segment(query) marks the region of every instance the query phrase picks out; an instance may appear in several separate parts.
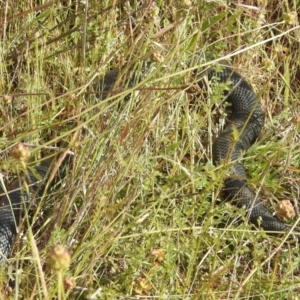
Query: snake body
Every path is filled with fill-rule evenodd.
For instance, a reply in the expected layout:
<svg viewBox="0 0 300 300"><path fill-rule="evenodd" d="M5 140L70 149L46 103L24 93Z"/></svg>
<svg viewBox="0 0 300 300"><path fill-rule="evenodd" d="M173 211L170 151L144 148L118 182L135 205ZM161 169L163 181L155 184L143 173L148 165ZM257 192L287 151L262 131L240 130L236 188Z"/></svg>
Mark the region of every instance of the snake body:
<svg viewBox="0 0 300 300"><path fill-rule="evenodd" d="M266 230L277 231L286 231L288 227L275 218L263 204L259 201L254 193L249 187L247 183L245 170L242 162L239 161L244 151L248 149L258 137L264 123L264 116L259 102L251 87L243 77L230 66L226 66L220 71L208 71L208 78L217 77L220 82L231 82L232 86L231 91L227 93L227 101L231 103L231 107L232 113L228 120L227 125L220 133L213 145L213 160L215 165L219 165L225 162L230 162L230 176L224 180L224 189L227 200L231 200L239 207L245 207L248 213L250 221L259 225ZM28 171L27 177L23 180L18 179L12 182L8 189L8 193L4 194L0 199L0 262L4 262L9 255L15 238L22 214L24 206L28 206L32 198L38 199L43 191L43 180L51 167L49 161L36 167L36 172ZM113 69L104 76L96 86L98 93L102 95L100 99L105 99L108 92L112 90L119 76L119 70ZM138 79L130 77L127 83L131 88ZM30 194L24 193L24 182L30 185ZM232 138L234 131L238 132L239 137L235 143Z"/></svg>
<svg viewBox="0 0 300 300"><path fill-rule="evenodd" d="M263 229L271 231L285 231L288 229L286 225L274 217L256 196L247 184L245 168L242 162L239 162L243 154L255 141L258 137L264 124L264 115L259 101L250 84L237 72L230 65L224 65L219 72L211 68L207 72L207 76L209 81L216 77L219 82L232 84L232 88L229 92L225 93L226 99L231 105L231 114L227 121L227 125L220 133L213 145L213 161L215 165L219 165L223 163L230 162L230 176L224 180L224 190L226 199L233 202L237 207L246 209L251 222L257 225L259 224ZM100 92L99 97L101 100L105 99L110 91L113 90L120 74L123 76L123 70L113 69L107 72L95 89ZM130 76L126 83L126 86L133 87L138 80L137 76ZM238 133L239 137L237 141L233 142L233 131ZM143 62L143 67L149 65ZM202 86L200 81L198 85Z"/></svg>
<svg viewBox="0 0 300 300"><path fill-rule="evenodd" d="M254 192L249 187L247 183L245 169L243 163L239 161L242 155L255 141L258 137L264 124L264 115L259 101L252 88L243 77L229 66L225 66L222 71L218 72L212 71L208 71L208 78L216 77L222 82L231 82L233 88L227 94L226 100L231 104L231 114L227 122L227 126L220 133L213 145L213 160L215 165L228 161L232 164L230 168L230 177L225 179L224 186L224 191L228 200L232 200L237 207L244 207L248 213L249 218L252 223L259 224L263 229L271 231L283 231L287 230L287 226L275 218L256 196ZM234 131L238 133L238 137L237 141L233 142Z"/></svg>
<svg viewBox="0 0 300 300"><path fill-rule="evenodd" d="M35 171L28 170L27 174L23 175L16 179L9 185L7 193L3 194L0 199L0 263L3 263L9 255L15 238L17 233L17 229L20 223L24 205L28 207L29 201L34 199L38 200L43 191L44 180L48 171L51 162L47 161L35 167ZM25 190L29 192L28 194Z"/></svg>

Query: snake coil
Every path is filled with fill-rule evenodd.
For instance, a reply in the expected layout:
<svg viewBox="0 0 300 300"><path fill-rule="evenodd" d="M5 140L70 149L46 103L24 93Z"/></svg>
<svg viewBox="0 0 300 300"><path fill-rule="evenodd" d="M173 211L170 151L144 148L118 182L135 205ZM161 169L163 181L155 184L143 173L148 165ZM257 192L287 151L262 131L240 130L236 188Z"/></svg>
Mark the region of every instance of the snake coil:
<svg viewBox="0 0 300 300"><path fill-rule="evenodd" d="M224 190L226 194L226 198L233 201L239 207L245 207L248 213L250 221L254 223L260 223L262 228L273 231L287 231L287 226L275 218L263 204L258 200L256 196L247 184L246 173L242 162L239 161L243 152L247 150L257 138L261 130L264 123L264 116L259 102L251 87L243 77L230 66L226 66L220 71L208 70L208 80L210 80L214 77L218 78L220 82L231 82L233 87L230 92L227 92L227 101L231 103L231 107L232 113L228 120L227 125L213 144L213 160L215 165L219 165L226 161L231 161L230 172L231 175L224 181ZM33 196L38 199L43 191L43 180L51 167L49 163L44 163L36 167L36 171L38 178L29 169L27 178L23 181L18 179L12 182L8 189L8 193L4 194L0 199L0 262L4 262L10 254L13 243L17 233L17 229L20 223L23 205L28 206ZM106 93L110 91L113 87L118 78L119 71L115 69L106 74L102 80L95 86L99 93L103 93L102 99L106 98ZM231 137L235 129L239 134L239 140L233 143ZM30 193L28 196L24 191L24 181L30 185ZM129 86L132 86L136 78L129 78Z"/></svg>

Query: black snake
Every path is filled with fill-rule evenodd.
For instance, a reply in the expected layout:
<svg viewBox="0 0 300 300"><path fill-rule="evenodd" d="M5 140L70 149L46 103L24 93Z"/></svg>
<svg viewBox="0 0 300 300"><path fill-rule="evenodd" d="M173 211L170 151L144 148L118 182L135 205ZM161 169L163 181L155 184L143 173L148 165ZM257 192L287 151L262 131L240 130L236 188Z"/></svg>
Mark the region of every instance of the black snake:
<svg viewBox="0 0 300 300"><path fill-rule="evenodd" d="M251 222L258 224L266 230L275 231L285 231L289 228L274 217L262 203L257 198L255 193L247 186L246 175L243 163L239 161L243 152L247 150L257 138L261 130L264 123L264 115L259 102L251 87L243 77L230 66L226 66L218 71L211 70L207 72L209 81L213 77L217 77L220 82L231 82L232 88L230 92L227 92L227 100L231 105L231 115L227 121L227 125L213 144L213 160L215 165L222 164L223 161L231 161L230 172L231 176L224 181L224 189L227 199L232 201L239 207L245 207L248 213ZM21 209L24 204L28 205L29 199L33 197L38 198L43 190L43 184L41 182L49 170L49 162L36 167L36 175L29 171L25 181L31 185L29 196L24 192L23 183L18 179L12 182L8 189L9 192L3 195L0 199L0 261L4 262L10 254L13 242L17 233L17 229L21 218ZM103 94L102 98L106 98L106 93L112 89L118 77L119 71L115 69L105 75L98 87L101 86L99 92ZM239 139L235 142L232 141L233 130L239 132ZM129 87L135 81L131 77L129 81Z"/></svg>
<svg viewBox="0 0 300 300"><path fill-rule="evenodd" d="M9 186L7 190L0 199L0 262L4 262L9 255L10 254L12 245L17 233L17 229L21 219L24 203L27 207L29 200L37 199L43 194L44 179L49 171L50 164L52 163L48 160L35 167L34 173L29 169L27 174L21 176L13 181ZM24 190L28 190L25 185L29 188L29 194Z"/></svg>

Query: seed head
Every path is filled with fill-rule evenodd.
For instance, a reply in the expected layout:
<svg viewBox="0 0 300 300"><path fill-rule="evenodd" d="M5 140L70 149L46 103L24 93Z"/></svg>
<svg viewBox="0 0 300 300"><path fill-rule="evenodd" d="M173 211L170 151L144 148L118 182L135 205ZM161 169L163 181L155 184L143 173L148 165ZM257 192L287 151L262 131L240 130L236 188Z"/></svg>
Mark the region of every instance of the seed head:
<svg viewBox="0 0 300 300"><path fill-rule="evenodd" d="M48 263L53 270L57 272L61 271L68 268L70 264L71 258L69 253L65 247L59 244L53 246L50 251L48 257Z"/></svg>

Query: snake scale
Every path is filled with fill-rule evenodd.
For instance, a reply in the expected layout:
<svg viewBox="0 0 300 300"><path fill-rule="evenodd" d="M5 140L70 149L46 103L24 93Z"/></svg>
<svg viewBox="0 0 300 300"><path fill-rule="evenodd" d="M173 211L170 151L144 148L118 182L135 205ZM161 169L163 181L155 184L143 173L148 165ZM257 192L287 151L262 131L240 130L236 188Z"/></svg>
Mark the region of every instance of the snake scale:
<svg viewBox="0 0 300 300"><path fill-rule="evenodd" d="M258 224L266 230L275 231L287 231L287 226L275 218L256 196L256 195L249 187L246 180L246 173L242 162L239 161L242 155L253 143L259 135L264 123L264 115L260 104L252 88L244 78L230 66L226 66L218 71L212 69L206 73L210 81L213 77L217 77L220 82L231 82L232 88L230 92L226 92L227 102L231 103L231 114L224 129L220 133L213 145L213 160L215 165L219 165L226 160L231 162L230 171L230 176L224 180L224 190L227 200L231 200L237 207L245 207L251 222ZM36 167L36 172L29 171L25 180L31 186L29 196L24 193L23 182L18 179L12 182L8 188L8 193L4 194L0 199L0 262L4 262L10 254L14 239L15 239L22 214L22 206L30 203L32 197L38 198L41 194L43 190L43 180L49 170L50 163L43 163ZM103 93L102 99L106 97L106 93L110 91L113 87L118 78L119 72L116 68L106 74L98 85L98 89L99 93ZM239 139L234 143L232 141L233 129L239 133ZM135 80L130 78L128 84L130 87Z"/></svg>

